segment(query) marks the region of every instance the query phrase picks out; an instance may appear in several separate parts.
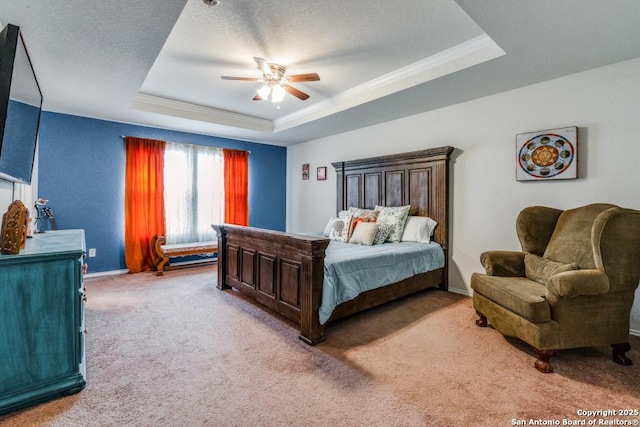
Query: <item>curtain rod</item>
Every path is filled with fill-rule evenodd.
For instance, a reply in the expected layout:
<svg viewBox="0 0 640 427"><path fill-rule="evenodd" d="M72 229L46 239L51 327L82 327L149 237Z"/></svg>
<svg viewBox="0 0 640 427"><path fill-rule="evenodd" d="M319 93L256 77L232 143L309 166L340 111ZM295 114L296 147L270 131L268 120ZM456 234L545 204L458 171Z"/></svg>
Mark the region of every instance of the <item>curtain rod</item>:
<svg viewBox="0 0 640 427"><path fill-rule="evenodd" d="M175 144L192 145L196 145L203 146L205 145L199 144L179 143L174 142L170 141L164 141L166 142L170 142ZM244 150L232 148L226 148L228 149L240 151L245 151L249 153L250 155L251 151L252 150ZM124 140L127 136L125 135L120 135L120 138ZM133 136L135 138L146 139L150 139L148 138L142 138ZM221 148L219 147L212 147L215 148ZM224 149L227 147L221 147ZM129 137L133 137L131 136L129 136Z"/></svg>

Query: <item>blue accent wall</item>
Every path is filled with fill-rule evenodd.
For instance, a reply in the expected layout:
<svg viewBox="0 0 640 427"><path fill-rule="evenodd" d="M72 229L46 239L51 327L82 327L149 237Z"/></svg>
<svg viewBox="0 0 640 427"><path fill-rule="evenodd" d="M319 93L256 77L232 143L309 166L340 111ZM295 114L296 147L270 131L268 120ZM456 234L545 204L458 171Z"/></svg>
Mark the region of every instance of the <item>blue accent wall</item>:
<svg viewBox="0 0 640 427"><path fill-rule="evenodd" d="M100 120L43 111L40 124L39 143L38 197L48 199L59 229L85 229L87 248L96 248L96 257L87 259L89 273L126 269L124 254L124 190L125 150L122 135L184 143L237 149L250 151L249 160L249 188L250 226L283 231L286 225L286 148L276 146Z"/></svg>

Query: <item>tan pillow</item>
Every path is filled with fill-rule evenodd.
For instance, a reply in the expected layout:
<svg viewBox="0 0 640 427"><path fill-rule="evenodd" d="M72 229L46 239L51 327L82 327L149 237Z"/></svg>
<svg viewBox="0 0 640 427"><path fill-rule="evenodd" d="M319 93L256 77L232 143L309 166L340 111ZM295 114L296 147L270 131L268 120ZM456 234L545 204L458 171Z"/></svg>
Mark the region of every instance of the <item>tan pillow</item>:
<svg viewBox="0 0 640 427"><path fill-rule="evenodd" d="M373 244L376 233L378 229L378 225L374 222L361 222L354 230L349 242L350 243L360 244L370 246Z"/></svg>
<svg viewBox="0 0 640 427"><path fill-rule="evenodd" d="M539 283L546 285L550 277L559 273L578 269L578 265L576 263L566 264L561 263L542 258L536 255L527 253L524 260L526 277Z"/></svg>

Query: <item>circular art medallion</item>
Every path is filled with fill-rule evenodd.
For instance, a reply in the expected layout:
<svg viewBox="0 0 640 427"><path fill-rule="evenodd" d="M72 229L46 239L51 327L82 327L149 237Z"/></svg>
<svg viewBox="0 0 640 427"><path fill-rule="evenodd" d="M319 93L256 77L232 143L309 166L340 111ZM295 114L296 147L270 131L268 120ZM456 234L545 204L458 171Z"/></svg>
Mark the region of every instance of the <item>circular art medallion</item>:
<svg viewBox="0 0 640 427"><path fill-rule="evenodd" d="M519 166L523 171L532 176L538 178L548 178L556 176L562 173L573 163L575 156L575 149L572 143L566 137L555 134L547 133L537 135L523 143L519 150L518 159Z"/></svg>

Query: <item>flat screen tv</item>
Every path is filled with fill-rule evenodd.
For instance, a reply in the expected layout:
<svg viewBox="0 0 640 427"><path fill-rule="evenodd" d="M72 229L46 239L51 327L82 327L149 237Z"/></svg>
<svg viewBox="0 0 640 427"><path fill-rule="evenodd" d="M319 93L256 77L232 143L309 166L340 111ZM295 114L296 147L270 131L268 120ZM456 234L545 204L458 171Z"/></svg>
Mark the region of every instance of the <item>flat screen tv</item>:
<svg viewBox="0 0 640 427"><path fill-rule="evenodd" d="M0 179L16 182L30 184L31 180L42 104L42 96L22 34L18 26L8 24L0 34Z"/></svg>

